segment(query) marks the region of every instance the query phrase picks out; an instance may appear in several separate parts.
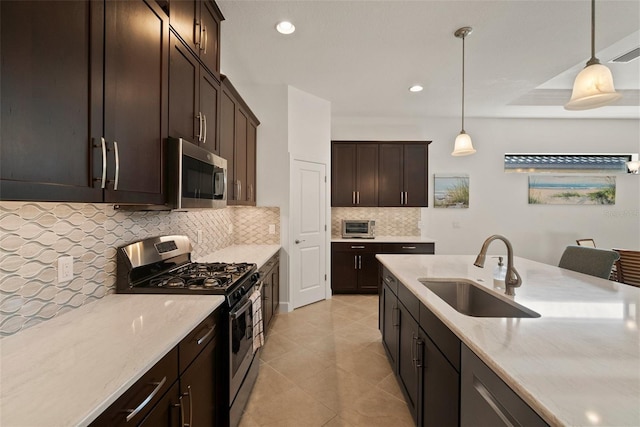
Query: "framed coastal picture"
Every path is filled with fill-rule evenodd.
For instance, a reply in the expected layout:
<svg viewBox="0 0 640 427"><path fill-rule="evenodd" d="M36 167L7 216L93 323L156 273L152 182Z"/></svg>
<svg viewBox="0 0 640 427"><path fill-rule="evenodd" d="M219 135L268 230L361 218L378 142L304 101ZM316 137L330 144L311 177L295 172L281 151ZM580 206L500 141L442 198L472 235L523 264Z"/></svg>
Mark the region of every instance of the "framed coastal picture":
<svg viewBox="0 0 640 427"><path fill-rule="evenodd" d="M590 175L586 176L578 175L529 175L529 204L575 205L615 205L616 183L616 176L602 176Z"/></svg>
<svg viewBox="0 0 640 427"><path fill-rule="evenodd" d="M462 174L436 174L434 177L434 201L433 206L436 208L469 208L469 176Z"/></svg>

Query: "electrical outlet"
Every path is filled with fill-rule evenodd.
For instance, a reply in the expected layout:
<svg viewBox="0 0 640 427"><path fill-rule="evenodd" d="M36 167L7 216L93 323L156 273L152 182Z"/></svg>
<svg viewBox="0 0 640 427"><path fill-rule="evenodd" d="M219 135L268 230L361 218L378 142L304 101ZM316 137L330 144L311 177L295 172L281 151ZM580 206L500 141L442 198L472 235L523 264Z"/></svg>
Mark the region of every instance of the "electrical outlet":
<svg viewBox="0 0 640 427"><path fill-rule="evenodd" d="M276 232L276 228L275 224L269 224L269 234L275 234Z"/></svg>
<svg viewBox="0 0 640 427"><path fill-rule="evenodd" d="M423 224L422 221L418 221L418 224L417 225L418 229L422 229L423 228Z"/></svg>
<svg viewBox="0 0 640 427"><path fill-rule="evenodd" d="M203 237L202 230L197 230L197 243L200 244L202 243L203 239Z"/></svg>
<svg viewBox="0 0 640 427"><path fill-rule="evenodd" d="M70 282L73 278L73 256L63 256L58 258L58 283Z"/></svg>

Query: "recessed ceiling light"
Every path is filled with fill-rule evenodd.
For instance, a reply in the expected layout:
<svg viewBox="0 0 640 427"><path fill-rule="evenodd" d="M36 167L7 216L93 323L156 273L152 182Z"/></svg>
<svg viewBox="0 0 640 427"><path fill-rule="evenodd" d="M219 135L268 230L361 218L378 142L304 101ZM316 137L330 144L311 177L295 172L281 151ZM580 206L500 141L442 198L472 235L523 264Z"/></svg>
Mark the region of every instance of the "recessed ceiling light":
<svg viewBox="0 0 640 427"><path fill-rule="evenodd" d="M423 86L419 85L414 85L409 88L410 93L411 92L419 92L423 90Z"/></svg>
<svg viewBox="0 0 640 427"><path fill-rule="evenodd" d="M287 21L280 21L276 26L277 31L281 33L282 34L291 34L295 31L295 27L291 22Z"/></svg>

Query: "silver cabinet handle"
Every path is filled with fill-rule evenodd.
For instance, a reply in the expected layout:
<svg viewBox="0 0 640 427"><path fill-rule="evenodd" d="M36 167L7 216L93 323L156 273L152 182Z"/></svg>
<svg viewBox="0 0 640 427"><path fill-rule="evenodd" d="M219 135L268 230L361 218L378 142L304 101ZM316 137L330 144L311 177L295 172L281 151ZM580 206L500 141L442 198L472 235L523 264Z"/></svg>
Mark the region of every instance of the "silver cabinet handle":
<svg viewBox="0 0 640 427"><path fill-rule="evenodd" d="M416 246L402 246L402 249L416 249Z"/></svg>
<svg viewBox="0 0 640 427"><path fill-rule="evenodd" d="M354 204L356 204L355 193L357 192L353 191L352 192L352 204L356 205Z"/></svg>
<svg viewBox="0 0 640 427"><path fill-rule="evenodd" d="M238 196L237 200L242 200L242 185L241 180L238 180Z"/></svg>
<svg viewBox="0 0 640 427"><path fill-rule="evenodd" d="M390 284L395 282L395 280L390 276L386 276L384 279L384 281Z"/></svg>
<svg viewBox="0 0 640 427"><path fill-rule="evenodd" d="M416 365L417 368L422 368L425 364L423 359L425 355L424 352L424 347L425 343L422 339L418 339L417 343L417 347L418 359Z"/></svg>
<svg viewBox="0 0 640 427"><path fill-rule="evenodd" d="M202 37L202 33L201 24L200 22L196 20L194 26L194 41L196 46L201 47Z"/></svg>
<svg viewBox="0 0 640 427"><path fill-rule="evenodd" d="M358 256L356 255L354 255L354 270L357 270L358 269L358 265L357 260Z"/></svg>
<svg viewBox="0 0 640 427"><path fill-rule="evenodd" d="M126 418L126 422L128 422L140 412L153 398L160 390L165 383L167 379L166 375L161 381L156 383L152 383L155 387L151 393L134 409L128 409L124 411L129 413Z"/></svg>
<svg viewBox="0 0 640 427"><path fill-rule="evenodd" d="M192 427L193 425L192 418L193 420L193 406L192 401L193 403L193 397L190 384L187 387L187 393L186 393L189 398L189 422L188 427Z"/></svg>
<svg viewBox="0 0 640 427"><path fill-rule="evenodd" d="M198 142L200 142L204 139L202 138L203 134L203 114L200 112L197 113L199 114L195 117L199 120L199 131L197 136L198 138Z"/></svg>
<svg viewBox="0 0 640 427"><path fill-rule="evenodd" d="M356 200L357 204L360 204L360 195L358 190L356 193Z"/></svg>
<svg viewBox="0 0 640 427"><path fill-rule="evenodd" d="M204 134L203 141L201 142L206 143L207 137L207 120L206 115L203 114L204 130Z"/></svg>
<svg viewBox="0 0 640 427"><path fill-rule="evenodd" d="M361 269L361 257L362 256L358 255L358 269Z"/></svg>
<svg viewBox="0 0 640 427"><path fill-rule="evenodd" d="M115 140L114 143L115 163L115 173L114 190L118 189L119 180L120 166L119 155L118 144Z"/></svg>
<svg viewBox="0 0 640 427"><path fill-rule="evenodd" d="M365 249L365 246L351 246L351 249Z"/></svg>
<svg viewBox="0 0 640 427"><path fill-rule="evenodd" d="M201 345L215 330L215 326L214 324L204 336L196 340L197 344L197 345Z"/></svg>
<svg viewBox="0 0 640 427"><path fill-rule="evenodd" d="M403 205L404 203L404 192L401 192L401 199L400 204Z"/></svg>
<svg viewBox="0 0 640 427"><path fill-rule="evenodd" d="M408 203L408 192L404 192L404 204L407 205Z"/></svg>
<svg viewBox="0 0 640 427"><path fill-rule="evenodd" d="M208 39L208 34L207 30L206 25L203 25L203 32L205 36L204 47L203 52L206 56L207 53Z"/></svg>
<svg viewBox="0 0 640 427"><path fill-rule="evenodd" d="M100 180L101 182L101 188L104 189L106 185L107 163L107 153L106 142L104 137L100 137L101 141L102 161L102 171L101 178L95 180ZM95 145L93 146L97 147L99 146Z"/></svg>

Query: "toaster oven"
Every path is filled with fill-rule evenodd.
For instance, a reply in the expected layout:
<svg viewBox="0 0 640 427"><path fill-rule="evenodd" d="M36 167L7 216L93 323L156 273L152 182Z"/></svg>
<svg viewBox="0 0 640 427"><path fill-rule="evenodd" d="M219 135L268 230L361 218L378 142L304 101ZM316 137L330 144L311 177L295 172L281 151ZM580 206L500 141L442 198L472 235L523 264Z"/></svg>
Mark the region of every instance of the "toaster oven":
<svg viewBox="0 0 640 427"><path fill-rule="evenodd" d="M375 236L375 220L342 220L342 238L364 238L373 239Z"/></svg>

